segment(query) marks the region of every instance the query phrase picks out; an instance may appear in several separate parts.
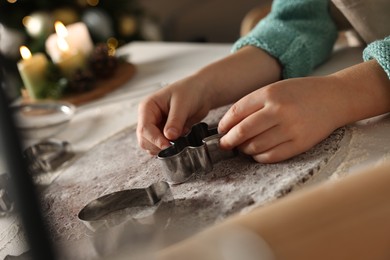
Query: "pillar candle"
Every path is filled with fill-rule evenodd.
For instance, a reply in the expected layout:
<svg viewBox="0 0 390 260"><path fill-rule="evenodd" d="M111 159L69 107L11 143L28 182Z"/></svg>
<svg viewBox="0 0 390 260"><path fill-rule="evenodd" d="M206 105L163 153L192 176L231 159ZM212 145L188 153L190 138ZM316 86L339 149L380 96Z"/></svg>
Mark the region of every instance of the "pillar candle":
<svg viewBox="0 0 390 260"><path fill-rule="evenodd" d="M93 49L93 43L87 28L85 24L81 22L79 22L66 26L67 33L66 37L60 36L65 38L71 50L76 50L80 52L84 57L88 57L91 53ZM59 37L57 32L57 34L53 34L49 36L45 43L46 51L55 63L60 59L61 51L58 47L57 42Z"/></svg>
<svg viewBox="0 0 390 260"><path fill-rule="evenodd" d="M70 49L70 47L67 42L64 38L59 37L58 40L58 45L61 52L60 51L59 57L56 63L60 70L63 75L68 78L71 78L75 71L79 69L83 69L86 65L86 61L85 57L82 52L76 49Z"/></svg>
<svg viewBox="0 0 390 260"><path fill-rule="evenodd" d="M23 45L20 49L21 54L23 59L17 63L18 69L22 79L25 87L29 96L33 100L39 99L39 94L47 83L46 74L47 73L48 61L46 57L43 53L37 53L32 55L28 48Z"/></svg>

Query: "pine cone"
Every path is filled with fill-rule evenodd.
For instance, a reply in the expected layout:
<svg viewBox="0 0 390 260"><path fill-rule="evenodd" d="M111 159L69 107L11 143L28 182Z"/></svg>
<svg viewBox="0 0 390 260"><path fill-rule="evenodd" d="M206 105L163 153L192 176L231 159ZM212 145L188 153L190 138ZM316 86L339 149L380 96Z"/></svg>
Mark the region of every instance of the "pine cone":
<svg viewBox="0 0 390 260"><path fill-rule="evenodd" d="M76 71L75 72L69 82L69 91L78 93L88 91L93 89L94 85L95 78L93 73L89 70L80 70L80 69Z"/></svg>
<svg viewBox="0 0 390 260"><path fill-rule="evenodd" d="M103 78L107 78L113 75L117 66L118 62L116 57L112 56L110 56L108 50L109 50L107 45L105 44L100 44L95 47L95 48L91 56L89 61L89 65L91 69L96 76L96 77Z"/></svg>

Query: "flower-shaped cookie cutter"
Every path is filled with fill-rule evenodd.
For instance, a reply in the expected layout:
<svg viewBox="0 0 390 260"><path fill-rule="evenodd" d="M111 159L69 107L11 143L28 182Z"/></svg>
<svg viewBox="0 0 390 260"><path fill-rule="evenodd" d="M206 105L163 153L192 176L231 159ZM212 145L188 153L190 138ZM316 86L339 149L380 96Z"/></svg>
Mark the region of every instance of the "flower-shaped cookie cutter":
<svg viewBox="0 0 390 260"><path fill-rule="evenodd" d="M209 128L208 124L202 122L193 126L191 130L187 135L183 136L172 142L173 145L159 152L158 157L162 164L168 183L173 184L178 184L186 181L195 174L209 173L213 169L213 165L219 161L233 157L237 155L237 150L222 150L219 145L220 138L222 137L222 134L218 134L217 128Z"/></svg>
<svg viewBox="0 0 390 260"><path fill-rule="evenodd" d="M170 215L175 202L169 185L167 182L159 181L145 188L138 188L119 191L107 194L91 201L81 209L77 217L93 232L99 230L112 227L127 221L132 221L136 223L145 225L150 224L164 226Z"/></svg>

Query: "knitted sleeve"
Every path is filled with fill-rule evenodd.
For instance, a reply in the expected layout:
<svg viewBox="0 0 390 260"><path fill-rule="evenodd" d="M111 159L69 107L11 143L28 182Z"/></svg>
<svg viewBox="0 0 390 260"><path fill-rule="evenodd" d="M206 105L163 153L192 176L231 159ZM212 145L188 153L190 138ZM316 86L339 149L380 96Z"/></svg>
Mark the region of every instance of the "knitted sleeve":
<svg viewBox="0 0 390 260"><path fill-rule="evenodd" d="M367 61L372 59L376 59L377 61L384 70L389 78L390 80L390 36L389 36L385 38L386 39L376 41L371 43L364 49L363 53L363 57L364 61Z"/></svg>
<svg viewBox="0 0 390 260"><path fill-rule="evenodd" d="M236 51L241 48L248 45L255 46L264 50L274 57L277 58L283 67L283 78L297 77L306 75L312 71L314 67L318 65L327 59L332 51L333 45L337 37L337 28L330 15L329 10L329 0L274 0L271 13L267 17L260 21L256 27L247 35L237 41L234 45L232 51Z"/></svg>

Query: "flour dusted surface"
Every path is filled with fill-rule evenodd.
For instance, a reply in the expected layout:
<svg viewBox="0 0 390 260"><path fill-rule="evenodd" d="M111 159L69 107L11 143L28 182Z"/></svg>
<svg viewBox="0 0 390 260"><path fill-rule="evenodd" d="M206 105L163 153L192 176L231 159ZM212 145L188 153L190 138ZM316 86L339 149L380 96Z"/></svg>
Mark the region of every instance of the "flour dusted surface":
<svg viewBox="0 0 390 260"><path fill-rule="evenodd" d="M172 192L175 199L175 204L170 222L178 229L190 227L194 230L198 230L222 220L233 214L245 211L257 206L263 205L290 192L310 179L332 160L339 149L342 141L348 134L348 128L342 128L337 130L328 138L307 152L284 162L273 164L259 164L243 154L215 165L213 171L205 175L196 176L183 184L171 186ZM77 218L77 214L87 203L96 198L112 192L128 189L146 187L153 183L165 179L160 167L160 162L143 151L138 146L134 128L128 128L106 140L92 149L63 172L59 178L44 191L44 212L48 217L53 236L57 241L76 240L86 237L88 232L86 228ZM204 121L215 126L227 108L222 108L210 114Z"/></svg>

